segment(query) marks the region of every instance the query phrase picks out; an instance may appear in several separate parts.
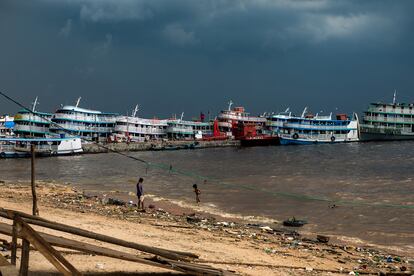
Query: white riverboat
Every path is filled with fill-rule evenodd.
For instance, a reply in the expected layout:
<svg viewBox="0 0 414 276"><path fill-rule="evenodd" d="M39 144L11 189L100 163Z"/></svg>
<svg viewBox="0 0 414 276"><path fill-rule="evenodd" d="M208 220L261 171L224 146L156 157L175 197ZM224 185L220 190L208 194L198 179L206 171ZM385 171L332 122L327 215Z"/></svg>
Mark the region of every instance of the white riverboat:
<svg viewBox="0 0 414 276"><path fill-rule="evenodd" d="M14 135L13 130L15 124L14 123L14 118L10 116L6 115L4 116L0 116L0 138L2 138L9 137Z"/></svg>
<svg viewBox="0 0 414 276"><path fill-rule="evenodd" d="M50 125L51 132L57 133L63 135L68 134L74 136L79 136L85 140L94 141L99 141L103 142L108 140L114 131L115 124L118 114L114 113L105 113L103 112L79 107L80 97L79 97L75 106L68 105L58 109L53 115L52 120L55 124Z"/></svg>
<svg viewBox="0 0 414 276"><path fill-rule="evenodd" d="M361 139L365 141L380 140L414 140L414 103L406 104L408 103L396 103L396 93L395 91L392 103L371 103L367 110L364 113L363 120L361 126Z"/></svg>
<svg viewBox="0 0 414 276"><path fill-rule="evenodd" d="M167 124L168 125L166 129L167 137L174 140L187 139L187 140L192 139L202 139L203 137L212 136L213 132L212 127L212 123L208 122L194 121L189 121L183 120L183 112L180 119L172 118L174 119L168 119Z"/></svg>
<svg viewBox="0 0 414 276"><path fill-rule="evenodd" d="M35 137L39 138L44 137L48 137L50 134L50 130L49 130L51 122L52 114L43 112L36 111L36 107L38 103L38 99L37 96L33 103L32 110L23 109L18 112L14 117L14 133L19 137L28 137L26 138Z"/></svg>
<svg viewBox="0 0 414 276"><path fill-rule="evenodd" d="M228 109L220 112L217 117L219 130L223 133L228 137L234 137L234 133L237 129L239 124L251 124L251 123L255 124L259 133L260 133L264 126L266 122L266 118L258 116L250 116L250 114L245 111L244 107L236 107L232 108L233 102L229 101Z"/></svg>
<svg viewBox="0 0 414 276"><path fill-rule="evenodd" d="M153 119L147 119L136 117L138 110L138 104L133 111L131 116L118 116L116 120L114 134L111 139L115 141L126 142L138 142L154 140L158 140L167 137L167 120Z"/></svg>
<svg viewBox="0 0 414 276"><path fill-rule="evenodd" d="M359 141L359 123L357 114L355 112L350 119L346 114L338 114L334 119L332 113L327 116L322 116L318 114L314 115L307 113L307 108L305 108L301 116L296 116L287 110L276 115L269 116L267 125L271 132L278 135L282 145L295 144L333 143L346 142L352 142Z"/></svg>
<svg viewBox="0 0 414 276"><path fill-rule="evenodd" d="M70 137L72 138L0 138L0 158L8 158L27 157L31 155L31 145L35 145L35 151L37 155L44 156L65 155L69 155L83 152L80 138Z"/></svg>

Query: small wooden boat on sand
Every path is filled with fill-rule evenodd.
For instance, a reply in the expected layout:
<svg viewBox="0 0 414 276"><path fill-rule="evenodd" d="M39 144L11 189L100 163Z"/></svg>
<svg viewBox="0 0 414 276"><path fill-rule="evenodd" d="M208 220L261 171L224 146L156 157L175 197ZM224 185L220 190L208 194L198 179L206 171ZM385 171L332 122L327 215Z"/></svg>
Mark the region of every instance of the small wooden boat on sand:
<svg viewBox="0 0 414 276"><path fill-rule="evenodd" d="M283 224L284 226L295 227L301 227L305 225L306 223L307 225L307 221L303 220L299 220L295 219L295 217L291 218L290 218L284 221L283 220Z"/></svg>

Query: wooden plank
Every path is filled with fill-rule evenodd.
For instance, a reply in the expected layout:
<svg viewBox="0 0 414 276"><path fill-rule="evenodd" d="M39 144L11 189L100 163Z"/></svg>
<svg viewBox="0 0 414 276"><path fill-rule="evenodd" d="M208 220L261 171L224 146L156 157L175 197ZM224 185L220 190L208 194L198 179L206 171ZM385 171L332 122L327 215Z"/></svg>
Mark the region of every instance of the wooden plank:
<svg viewBox="0 0 414 276"><path fill-rule="evenodd" d="M5 266L12 266L10 262L1 254L0 255L0 267Z"/></svg>
<svg viewBox="0 0 414 276"><path fill-rule="evenodd" d="M112 249L104 248L90 244L52 235L44 233L38 232L46 241L52 245L64 248L81 251L87 253L116 258L125 260L129 260L138 262L142 261L143 264L153 265L154 262L149 261L143 258L138 257L134 255L117 251ZM11 235L11 226L0 222L0 233L6 235ZM166 266L161 266L164 268Z"/></svg>
<svg viewBox="0 0 414 276"><path fill-rule="evenodd" d="M45 257L53 264L58 271L67 276L74 275L81 275L67 260L46 241L35 231L25 222L17 215L15 215L15 221L17 222L17 226L19 236L23 238L22 261L22 265L24 261L25 251L26 249L27 253L27 260L29 255L30 243ZM23 270L21 265L21 275ZM28 260L26 265L28 265Z"/></svg>
<svg viewBox="0 0 414 276"><path fill-rule="evenodd" d="M225 275L226 273L221 270L206 266L201 267L199 264L195 264L171 260L160 258L156 261L147 259L128 253L121 252L113 249L105 248L82 242L76 241L39 232L38 232L46 241L52 245L56 246L80 251L92 254L104 256L148 265L181 272L189 273L193 275L198 275L202 274L207 275ZM0 234L11 235L11 226L0 222Z"/></svg>
<svg viewBox="0 0 414 276"><path fill-rule="evenodd" d="M60 231L77 235L121 246L138 250L156 255L170 259L177 260L185 260L189 257L194 258L198 258L198 255L192 253L169 250L144 245L119 239L105 235L96 233L78 228L63 224L49 221L45 219L34 216L20 212L6 209L0 208L0 216L12 219L15 213L22 217L27 223L36 225Z"/></svg>
<svg viewBox="0 0 414 276"><path fill-rule="evenodd" d="M23 239L22 249L22 253L20 265L20 271L19 275L22 276L27 276L28 274L29 261L30 247L30 242L25 239Z"/></svg>

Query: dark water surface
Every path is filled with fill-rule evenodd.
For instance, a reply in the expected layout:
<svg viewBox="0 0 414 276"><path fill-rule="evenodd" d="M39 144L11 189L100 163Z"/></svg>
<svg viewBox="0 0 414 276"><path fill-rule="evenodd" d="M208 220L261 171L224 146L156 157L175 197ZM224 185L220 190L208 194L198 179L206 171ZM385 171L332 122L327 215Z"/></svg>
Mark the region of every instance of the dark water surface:
<svg viewBox="0 0 414 276"><path fill-rule="evenodd" d="M126 192L135 190L135 183L138 176L143 176L145 180L144 186L147 193L171 199L186 204L192 204L194 197L191 184L198 183L202 193L202 208L208 208L220 212L244 216L258 216L280 221L292 216L308 219L309 223L304 230L341 236L352 237L374 244L399 248L414 254L414 141L399 142L359 143L328 145L288 146L263 147L239 149L235 148L220 148L196 150L153 152L134 152L129 155L155 163L166 164L166 169L162 169L140 163L115 154L101 154L37 159L37 179L65 182L88 189L104 191L117 190ZM25 180L30 178L30 160L26 159L0 160L0 179L11 180ZM338 208L329 208L333 204L337 204ZM173 172L167 170L171 163ZM185 173L180 175L175 169ZM205 184L202 179L208 179Z"/></svg>

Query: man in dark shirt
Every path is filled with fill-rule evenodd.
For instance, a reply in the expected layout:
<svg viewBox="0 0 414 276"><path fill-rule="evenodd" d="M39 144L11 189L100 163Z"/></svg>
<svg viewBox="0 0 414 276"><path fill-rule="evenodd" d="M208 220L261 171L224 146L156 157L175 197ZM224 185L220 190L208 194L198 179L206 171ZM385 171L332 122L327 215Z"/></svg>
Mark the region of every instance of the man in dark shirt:
<svg viewBox="0 0 414 276"><path fill-rule="evenodd" d="M143 211L144 209L144 200L143 183L143 178L139 178L138 183L136 184L137 192L138 202L137 206L139 210L140 206Z"/></svg>

